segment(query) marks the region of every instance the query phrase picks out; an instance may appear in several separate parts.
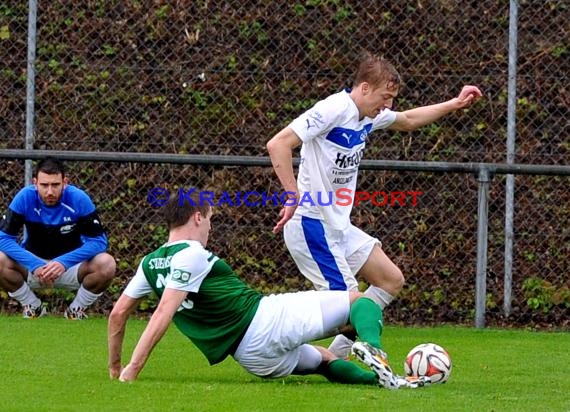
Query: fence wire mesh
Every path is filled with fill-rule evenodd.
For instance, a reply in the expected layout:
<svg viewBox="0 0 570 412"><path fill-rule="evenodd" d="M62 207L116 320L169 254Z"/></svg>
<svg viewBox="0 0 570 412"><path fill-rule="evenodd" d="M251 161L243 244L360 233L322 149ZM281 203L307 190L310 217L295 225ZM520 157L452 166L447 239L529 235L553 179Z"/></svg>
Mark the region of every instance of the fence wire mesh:
<svg viewBox="0 0 570 412"><path fill-rule="evenodd" d="M455 97L464 84L477 84L486 98L466 111L452 115L412 133L377 132L367 150L366 159L421 160L468 162L502 162L506 161L509 2L493 0L474 2L435 1L363 2L332 0L224 2L194 1L96 1L74 2L59 0L39 4L36 40L34 149L169 153L191 153L266 156L265 144L272 135L316 101L351 84L355 55L363 48L383 54L397 65L406 83L395 104L398 111ZM361 171L360 190L422 191L417 207L376 207L365 203L355 209L354 222L383 241L386 250L408 275L405 291L389 310L391 318L409 321L471 321L473 308L477 215L477 183L473 176ZM570 303L568 264L570 256L568 177L516 176L513 314L505 320L501 314L504 262L504 177L496 176L491 185L488 297L487 308L496 322L546 322L567 326ZM276 177L268 168L207 167L70 162L70 177L94 197L111 236L111 251L119 261L119 288L132 273L137 259L165 238L146 196L151 187L198 187L219 192L280 190ZM518 1L518 29L516 163L567 164L570 151L570 96L568 87L570 7L567 1ZM279 208L223 207L216 215L212 247L228 259L251 282L266 291L308 289L287 254L282 239L270 233ZM10 0L0 4L0 148L24 149L26 136L28 3ZM3 209L23 183L22 162L4 162L1 191Z"/></svg>

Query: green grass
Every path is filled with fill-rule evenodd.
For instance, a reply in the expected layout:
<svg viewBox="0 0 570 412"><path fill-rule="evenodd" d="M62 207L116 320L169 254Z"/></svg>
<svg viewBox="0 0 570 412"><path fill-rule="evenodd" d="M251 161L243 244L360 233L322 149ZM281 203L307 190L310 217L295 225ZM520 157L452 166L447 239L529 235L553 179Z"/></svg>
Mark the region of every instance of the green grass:
<svg viewBox="0 0 570 412"><path fill-rule="evenodd" d="M386 327L384 344L396 372L402 373L404 355L416 344L428 341L439 343L449 351L455 364L449 383L416 390L387 391L375 387L332 384L319 376L293 377L266 382L245 372L231 359L212 367L184 336L172 326L157 347L138 380L129 384L109 380L106 365L106 319L94 318L81 322L72 322L53 315L33 321L14 316L0 316L0 363L2 374L0 389L0 411L11 411L301 411L351 410L360 412L365 411L570 411L570 333L551 333L514 330L478 330L457 327L423 328ZM127 360L146 322L133 319L128 324L125 346Z"/></svg>

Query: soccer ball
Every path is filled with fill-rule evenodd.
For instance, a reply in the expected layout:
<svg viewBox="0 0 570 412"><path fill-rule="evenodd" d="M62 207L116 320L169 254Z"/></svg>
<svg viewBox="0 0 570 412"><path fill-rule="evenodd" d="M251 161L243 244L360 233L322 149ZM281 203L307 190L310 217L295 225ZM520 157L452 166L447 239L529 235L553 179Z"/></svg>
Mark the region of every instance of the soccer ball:
<svg viewBox="0 0 570 412"><path fill-rule="evenodd" d="M407 376L426 376L430 377L433 383L444 383L449 379L452 368L451 358L445 349L438 345L433 343L425 343L416 346L407 354L404 366L405 372Z"/></svg>

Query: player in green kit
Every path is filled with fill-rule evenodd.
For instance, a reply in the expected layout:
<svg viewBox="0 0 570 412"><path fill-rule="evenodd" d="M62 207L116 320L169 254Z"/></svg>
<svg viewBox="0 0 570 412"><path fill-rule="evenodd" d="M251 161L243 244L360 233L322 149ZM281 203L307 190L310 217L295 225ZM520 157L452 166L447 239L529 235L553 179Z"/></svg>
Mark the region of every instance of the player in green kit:
<svg viewBox="0 0 570 412"><path fill-rule="evenodd" d="M417 388L430 382L424 379L408 379L394 375L381 349L382 311L374 302L359 292L339 291L310 291L264 296L245 284L224 261L205 248L208 240L212 212L209 204L200 204L199 197L193 195L182 198L172 198L162 209L169 231L168 242L142 259L136 273L116 303L109 317L108 330L109 370L110 376L125 381L134 381L143 368L155 345L159 342L172 320L181 332L191 340L213 365L231 356L247 371L259 377L276 378L291 375L321 374L332 382L379 385L384 388L397 389L402 387ZM122 346L127 320L142 298L154 291L160 301L136 346L129 363L123 367L121 361ZM351 362L338 358L326 348L309 344L311 341L335 335L339 329L350 323L355 329L359 338L352 348L356 357L372 369L366 370Z"/></svg>

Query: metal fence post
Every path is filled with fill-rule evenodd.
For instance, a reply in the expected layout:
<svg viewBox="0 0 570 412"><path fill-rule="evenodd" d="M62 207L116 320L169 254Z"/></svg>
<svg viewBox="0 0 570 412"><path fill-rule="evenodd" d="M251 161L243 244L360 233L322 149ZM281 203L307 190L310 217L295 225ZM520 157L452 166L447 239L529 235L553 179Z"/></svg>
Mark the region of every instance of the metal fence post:
<svg viewBox="0 0 570 412"><path fill-rule="evenodd" d="M28 39L27 62L26 119L25 150L32 150L34 145L35 91L35 71L37 35L37 10L38 4L37 0L29 0L28 23ZM25 185L31 184L32 179L32 160L25 160Z"/></svg>
<svg viewBox="0 0 570 412"><path fill-rule="evenodd" d="M482 329L485 325L486 289L487 256L488 240L488 213L489 191L489 183L492 179L488 169L480 168L478 175L478 180L479 184L478 191L478 217L477 252L476 290L476 303L475 326Z"/></svg>
<svg viewBox="0 0 570 412"><path fill-rule="evenodd" d="M509 28L509 56L508 79L507 133L507 164L513 164L515 159L516 117L516 102L517 98L516 91L517 59L518 31L518 0L511 0L510 5ZM504 298L503 309L506 316L510 315L511 310L512 292L513 239L514 235L514 191L515 179L514 175L510 174L506 177L505 232L504 282Z"/></svg>

